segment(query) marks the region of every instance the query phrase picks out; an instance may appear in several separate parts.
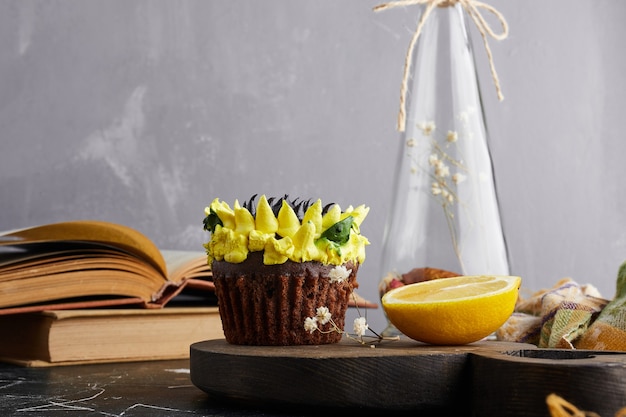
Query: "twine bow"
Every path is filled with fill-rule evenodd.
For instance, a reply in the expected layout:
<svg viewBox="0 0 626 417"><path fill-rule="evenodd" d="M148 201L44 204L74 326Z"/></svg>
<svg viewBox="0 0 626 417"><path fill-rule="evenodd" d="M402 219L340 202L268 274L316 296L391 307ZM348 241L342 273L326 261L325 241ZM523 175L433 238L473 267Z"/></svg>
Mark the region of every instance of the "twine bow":
<svg viewBox="0 0 626 417"><path fill-rule="evenodd" d="M400 108L398 116L398 131L403 132L406 126L406 99L410 69L415 45L425 23L430 14L435 7L446 7L453 6L460 3L474 22L482 37L488 58L492 77L499 100L503 100L500 84L495 68L491 51L487 39L487 35L497 40L505 39L508 35L508 26L506 21L501 13L491 6L476 0L399 0L385 3L374 7L374 11L381 11L401 6L407 6L425 3L426 7L419 21L415 32L412 38L405 58L404 71L401 90L400 104ZM495 33L484 18L479 9L483 9L493 14L499 21L502 27L502 33Z"/></svg>

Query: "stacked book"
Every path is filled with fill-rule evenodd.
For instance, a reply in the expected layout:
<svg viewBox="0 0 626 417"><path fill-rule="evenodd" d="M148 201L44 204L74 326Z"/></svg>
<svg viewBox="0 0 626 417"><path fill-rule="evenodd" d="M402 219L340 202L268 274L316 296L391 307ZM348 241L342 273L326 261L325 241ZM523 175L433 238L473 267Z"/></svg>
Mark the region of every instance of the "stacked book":
<svg viewBox="0 0 626 417"><path fill-rule="evenodd" d="M128 226L100 221L83 220L48 224L0 234L0 335L0 360L26 366L45 366L89 363L188 358L190 345L195 342L223 337L211 273L204 252L161 250L146 236Z"/></svg>

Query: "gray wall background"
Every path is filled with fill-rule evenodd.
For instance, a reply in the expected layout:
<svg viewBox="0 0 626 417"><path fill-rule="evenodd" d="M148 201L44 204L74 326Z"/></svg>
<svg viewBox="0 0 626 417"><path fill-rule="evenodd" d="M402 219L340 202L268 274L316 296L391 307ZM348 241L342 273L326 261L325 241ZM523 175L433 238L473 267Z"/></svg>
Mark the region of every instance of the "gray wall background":
<svg viewBox="0 0 626 417"><path fill-rule="evenodd" d="M71 219L90 218L121 222L144 232L163 248L199 249L207 237L202 230L203 209L213 198L245 200L255 193L311 197L346 205L368 204L372 209L361 230L372 241L360 275L360 294L376 301L382 236L400 136L395 127L403 60L417 16L417 7L373 13L376 0L317 1L261 0L162 1L158 0L57 1L7 0L0 2L0 230ZM556 0L550 1L494 0L487 2L504 14L511 28L508 40L490 42L506 100L498 102L490 79L484 48L471 24L512 274L520 275L527 290L546 288L564 276L595 285L607 299L613 296L617 269L626 258L626 217L624 115L626 105L625 2L614 0ZM371 327L381 331L385 320L380 309L368 312Z"/></svg>

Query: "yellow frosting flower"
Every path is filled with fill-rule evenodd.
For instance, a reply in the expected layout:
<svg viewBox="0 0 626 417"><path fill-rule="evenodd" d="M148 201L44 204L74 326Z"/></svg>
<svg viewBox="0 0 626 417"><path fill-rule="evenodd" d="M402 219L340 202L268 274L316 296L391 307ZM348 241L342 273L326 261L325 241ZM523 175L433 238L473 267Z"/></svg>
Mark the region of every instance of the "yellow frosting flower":
<svg viewBox="0 0 626 417"><path fill-rule="evenodd" d="M232 209L226 202L215 199L205 210L204 228L211 232L211 240L204 245L207 252L209 264L214 260L236 263L244 262L249 252L264 251L264 264L281 264L289 260L296 262L318 261L327 264L340 265L350 260L361 264L365 258L365 247L370 242L360 234L360 226L370 210L362 204L354 209L351 205L343 213L338 204L332 205L324 214L321 199L314 202L299 203L296 210L285 197L273 209L266 195L261 195L255 210L252 206L252 200L242 207L236 199ZM304 211L301 221L295 210Z"/></svg>
<svg viewBox="0 0 626 417"><path fill-rule="evenodd" d="M341 209L339 205L336 204L329 208L326 214L324 214L322 221L322 227L324 231L329 228L336 223L341 220Z"/></svg>
<svg viewBox="0 0 626 417"><path fill-rule="evenodd" d="M265 249L267 242L274 238L274 233L265 233L261 231L257 230L251 230L248 239L248 247L250 251L261 251Z"/></svg>
<svg viewBox="0 0 626 417"><path fill-rule="evenodd" d="M240 207L236 201L234 210L235 216L235 231L239 234L248 234L255 229L255 220L251 213L247 209Z"/></svg>
<svg viewBox="0 0 626 417"><path fill-rule="evenodd" d="M316 235L315 224L312 222L307 222L301 226L293 237L294 248L293 257L303 262L316 260L324 262L320 257L319 251L315 244Z"/></svg>
<svg viewBox="0 0 626 417"><path fill-rule="evenodd" d="M224 227L232 229L235 225L235 215L233 210L229 207L227 203L221 202L216 198L212 204L211 203L210 209L214 210L221 221L223 226Z"/></svg>
<svg viewBox="0 0 626 417"><path fill-rule="evenodd" d="M233 263L239 263L244 261L247 257L248 251L247 246L247 236L239 234L232 230L221 226L217 226L216 230L213 232L211 241L208 244L207 250L209 257L213 259L224 260Z"/></svg>
<svg viewBox="0 0 626 417"><path fill-rule="evenodd" d="M315 231L319 236L323 230L323 225L322 227L323 222L322 211L323 209L321 199L318 199L313 205L308 208L303 217L302 223L303 225L310 222L315 226Z"/></svg>
<svg viewBox="0 0 626 417"><path fill-rule="evenodd" d="M257 206L256 219L256 226L257 230L263 233L268 234L274 234L278 229L278 219L274 215L272 209L269 204L265 195L262 195Z"/></svg>
<svg viewBox="0 0 626 417"><path fill-rule="evenodd" d="M296 233L300 226L300 221L291 206L286 202L288 201L283 200L282 205L279 211L277 221L278 219L278 228L277 232L280 236L285 237L291 237Z"/></svg>
<svg viewBox="0 0 626 417"><path fill-rule="evenodd" d="M294 246L290 237L286 237L279 240L273 237L268 240L264 250L264 264L269 265L286 263L284 262L291 258L294 251Z"/></svg>

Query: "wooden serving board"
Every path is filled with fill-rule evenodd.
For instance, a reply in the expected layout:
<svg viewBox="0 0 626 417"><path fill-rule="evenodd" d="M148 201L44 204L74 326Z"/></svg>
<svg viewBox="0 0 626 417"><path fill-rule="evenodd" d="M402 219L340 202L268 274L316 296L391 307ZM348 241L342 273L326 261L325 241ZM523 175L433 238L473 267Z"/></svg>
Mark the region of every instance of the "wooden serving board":
<svg viewBox="0 0 626 417"><path fill-rule="evenodd" d="M276 405L309 411L313 408L349 409L356 412L369 411L421 412L420 415L489 416L550 416L545 400L549 394L555 393L582 410L595 412L604 417L613 417L619 409L626 406L626 352L540 349L533 345L492 341L483 341L461 346L433 346L409 340L387 341L372 349L349 340L337 344L314 346L242 346L229 344L223 339L194 343L190 349L190 369L192 382L203 391L219 398L258 405Z"/></svg>

